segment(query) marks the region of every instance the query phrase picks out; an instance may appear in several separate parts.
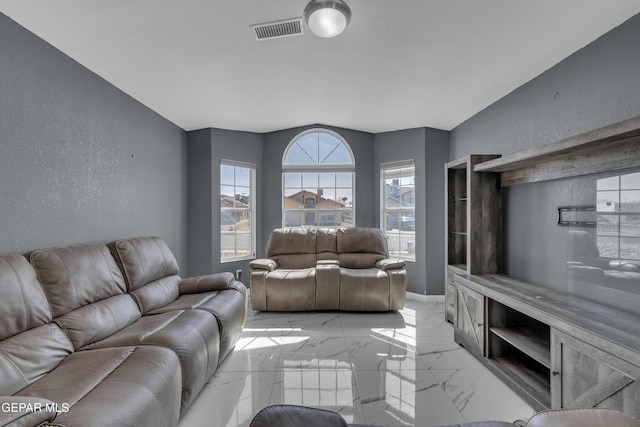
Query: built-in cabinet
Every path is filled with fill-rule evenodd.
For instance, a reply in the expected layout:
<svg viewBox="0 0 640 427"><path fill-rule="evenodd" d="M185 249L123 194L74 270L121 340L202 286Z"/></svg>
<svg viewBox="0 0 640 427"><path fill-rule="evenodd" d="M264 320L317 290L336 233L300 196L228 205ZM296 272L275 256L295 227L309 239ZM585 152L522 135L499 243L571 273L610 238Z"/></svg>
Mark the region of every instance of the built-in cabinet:
<svg viewBox="0 0 640 427"><path fill-rule="evenodd" d="M467 349L537 409L554 408L600 407L620 410L640 418L640 316L521 281L501 274L502 204L501 187L640 166L640 117L631 119L532 150L503 157L470 155L445 165L446 229L445 247L446 269L445 295L446 303L445 318L454 324L454 340Z"/></svg>

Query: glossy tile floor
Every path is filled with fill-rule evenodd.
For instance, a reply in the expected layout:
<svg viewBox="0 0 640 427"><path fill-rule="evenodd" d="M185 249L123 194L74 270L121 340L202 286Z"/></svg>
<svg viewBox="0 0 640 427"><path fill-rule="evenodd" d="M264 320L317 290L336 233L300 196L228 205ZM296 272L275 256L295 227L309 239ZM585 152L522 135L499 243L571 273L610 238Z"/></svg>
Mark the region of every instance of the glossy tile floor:
<svg viewBox="0 0 640 427"><path fill-rule="evenodd" d="M427 427L482 420L497 420L510 421L531 416L534 410L462 348L453 342L453 327L444 321L444 302L428 302L408 297L404 309L398 312L378 313L309 312L301 313L274 313L249 311L245 329L233 352L229 355L180 422L180 427L247 427L255 413L265 406L282 403L304 405L332 410L340 413L348 422L378 426L414 426Z"/></svg>

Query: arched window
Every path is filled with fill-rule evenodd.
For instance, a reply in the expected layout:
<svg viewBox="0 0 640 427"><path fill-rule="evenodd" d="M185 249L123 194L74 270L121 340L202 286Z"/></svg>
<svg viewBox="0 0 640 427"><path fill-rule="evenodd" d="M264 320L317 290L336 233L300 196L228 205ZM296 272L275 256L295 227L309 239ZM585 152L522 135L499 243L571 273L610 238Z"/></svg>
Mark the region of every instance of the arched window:
<svg viewBox="0 0 640 427"><path fill-rule="evenodd" d="M296 136L290 143L284 153L282 165L283 171L283 227L343 227L354 226L354 201L355 163L352 151L346 141L337 133L323 129L311 129Z"/></svg>

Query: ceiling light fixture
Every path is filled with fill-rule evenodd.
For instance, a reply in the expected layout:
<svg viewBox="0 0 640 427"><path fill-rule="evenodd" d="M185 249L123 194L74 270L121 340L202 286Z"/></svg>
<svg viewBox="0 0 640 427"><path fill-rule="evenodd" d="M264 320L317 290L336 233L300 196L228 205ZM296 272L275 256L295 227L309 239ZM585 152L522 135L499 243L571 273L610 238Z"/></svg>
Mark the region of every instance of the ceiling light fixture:
<svg viewBox="0 0 640 427"><path fill-rule="evenodd" d="M330 38L335 37L341 34L349 23L351 18L351 11L348 5L343 0L311 0L304 9L304 18L310 30L316 35L323 38Z"/></svg>

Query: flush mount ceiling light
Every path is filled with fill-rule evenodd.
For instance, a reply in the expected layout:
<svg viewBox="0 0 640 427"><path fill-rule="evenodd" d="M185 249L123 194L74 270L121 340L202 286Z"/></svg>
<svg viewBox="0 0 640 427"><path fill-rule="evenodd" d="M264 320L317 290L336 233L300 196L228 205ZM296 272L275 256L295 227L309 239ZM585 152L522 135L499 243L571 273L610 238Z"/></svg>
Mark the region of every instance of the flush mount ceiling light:
<svg viewBox="0 0 640 427"><path fill-rule="evenodd" d="M323 38L330 38L335 37L341 34L349 23L351 18L351 11L347 4L341 0L311 0L304 10L304 18L310 30L316 35Z"/></svg>

